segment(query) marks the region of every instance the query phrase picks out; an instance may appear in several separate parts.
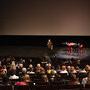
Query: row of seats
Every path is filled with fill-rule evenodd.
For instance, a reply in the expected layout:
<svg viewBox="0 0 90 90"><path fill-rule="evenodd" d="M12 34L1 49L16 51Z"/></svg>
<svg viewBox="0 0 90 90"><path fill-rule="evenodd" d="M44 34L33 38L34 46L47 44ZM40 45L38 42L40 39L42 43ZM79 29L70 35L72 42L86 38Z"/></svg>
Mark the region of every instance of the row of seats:
<svg viewBox="0 0 90 90"><path fill-rule="evenodd" d="M33 86L35 85L27 86L12 86L10 85L11 86L0 85L0 90L90 90L90 85L85 85L87 86L83 87L80 85L63 85L53 84L52 85L48 85L44 86L40 85Z"/></svg>

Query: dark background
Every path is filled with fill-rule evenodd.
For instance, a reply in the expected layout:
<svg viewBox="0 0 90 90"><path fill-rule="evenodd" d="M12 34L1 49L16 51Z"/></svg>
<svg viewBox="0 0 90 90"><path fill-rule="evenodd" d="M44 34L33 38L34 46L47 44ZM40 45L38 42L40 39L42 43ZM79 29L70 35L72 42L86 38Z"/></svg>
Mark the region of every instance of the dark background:
<svg viewBox="0 0 90 90"><path fill-rule="evenodd" d="M16 46L14 45L19 46L17 45L22 46L26 46L24 45L28 46L32 46L39 47L37 46L47 47L47 43L48 39L52 39L50 40L52 41L54 46L57 47L61 47L64 45L61 43L67 42L71 42L80 43L85 45L85 47L90 47L90 36L64 36L66 35L62 36L60 36L56 35L58 36L52 35L53 36L47 35L21 35L23 36L17 35L1 35L0 38L0 45L3 46L8 46L12 45Z"/></svg>

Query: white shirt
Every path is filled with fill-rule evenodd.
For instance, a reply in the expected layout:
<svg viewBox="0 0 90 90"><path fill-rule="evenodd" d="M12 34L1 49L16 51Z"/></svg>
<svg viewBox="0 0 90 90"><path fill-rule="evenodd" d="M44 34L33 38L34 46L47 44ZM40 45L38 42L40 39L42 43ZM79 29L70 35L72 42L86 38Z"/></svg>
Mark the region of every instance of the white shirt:
<svg viewBox="0 0 90 90"><path fill-rule="evenodd" d="M60 73L68 73L68 71L66 70L61 70Z"/></svg>

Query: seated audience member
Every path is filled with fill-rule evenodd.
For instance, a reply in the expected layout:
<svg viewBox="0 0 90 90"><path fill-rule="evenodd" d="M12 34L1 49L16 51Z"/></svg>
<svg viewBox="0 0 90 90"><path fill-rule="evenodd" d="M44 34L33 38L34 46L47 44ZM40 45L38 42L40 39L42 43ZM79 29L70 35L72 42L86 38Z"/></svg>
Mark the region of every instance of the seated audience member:
<svg viewBox="0 0 90 90"><path fill-rule="evenodd" d="M71 66L70 71L70 73L77 73L76 68L75 70L74 66Z"/></svg>
<svg viewBox="0 0 90 90"><path fill-rule="evenodd" d="M90 66L88 65L86 65L84 69L79 72L79 79L80 77L82 82L82 79L87 77L87 75L90 71Z"/></svg>
<svg viewBox="0 0 90 90"><path fill-rule="evenodd" d="M52 69L50 75L50 77L49 77L51 81L55 81L56 77L56 72L57 74L56 70Z"/></svg>
<svg viewBox="0 0 90 90"><path fill-rule="evenodd" d="M44 74L45 73L45 69L40 65L42 64L37 64L37 66L35 68L35 73Z"/></svg>
<svg viewBox="0 0 90 90"><path fill-rule="evenodd" d="M67 66L67 70L69 74L71 70L71 66Z"/></svg>
<svg viewBox="0 0 90 90"><path fill-rule="evenodd" d="M7 69L5 65L1 66L0 67L0 84L4 84L4 85L8 84L8 80L9 82L7 74Z"/></svg>
<svg viewBox="0 0 90 90"><path fill-rule="evenodd" d="M1 65L0 68L0 79L3 75L3 69Z"/></svg>
<svg viewBox="0 0 90 90"><path fill-rule="evenodd" d="M90 70L90 65L86 65L85 68L86 72L88 73Z"/></svg>
<svg viewBox="0 0 90 90"><path fill-rule="evenodd" d="M7 69L6 65L3 65L3 72L7 74Z"/></svg>
<svg viewBox="0 0 90 90"><path fill-rule="evenodd" d="M26 74L27 72L27 70L24 66L22 69L22 74Z"/></svg>
<svg viewBox="0 0 90 90"><path fill-rule="evenodd" d="M81 67L81 60L79 58L76 63L76 67L77 65L80 69Z"/></svg>
<svg viewBox="0 0 90 90"><path fill-rule="evenodd" d="M27 74L26 73L26 68L22 68L22 73L23 73L21 78L19 79L22 81L16 82L15 86L16 85L28 85L29 83L30 82L31 82L30 76Z"/></svg>
<svg viewBox="0 0 90 90"><path fill-rule="evenodd" d="M69 84L72 85L79 85L80 84L79 79L80 78L76 78L78 77L73 73L72 72L72 77L70 79Z"/></svg>
<svg viewBox="0 0 90 90"><path fill-rule="evenodd" d="M87 73L85 69L81 70L78 72L78 75L80 83L82 83L82 80L87 77Z"/></svg>
<svg viewBox="0 0 90 90"><path fill-rule="evenodd" d="M60 73L61 79L61 83L64 84L68 83L68 77L69 73L68 72L65 65L62 65L61 68Z"/></svg>
<svg viewBox="0 0 90 90"><path fill-rule="evenodd" d="M23 75L22 79L23 77L23 81L25 81L27 83L31 82L30 76L28 74L24 74L26 75Z"/></svg>
<svg viewBox="0 0 90 90"><path fill-rule="evenodd" d="M79 73L81 70L77 65L75 68L77 73Z"/></svg>
<svg viewBox="0 0 90 90"><path fill-rule="evenodd" d="M47 70L47 74L55 75L57 72L54 68L53 66L52 68Z"/></svg>
<svg viewBox="0 0 90 90"><path fill-rule="evenodd" d="M57 73L53 66L52 67L51 63L49 63L46 68L46 72L48 76L49 81L52 81L50 82L54 81L56 74Z"/></svg>
<svg viewBox="0 0 90 90"><path fill-rule="evenodd" d="M51 74L52 68L52 66L50 62L49 64L47 64L46 68L47 74Z"/></svg>
<svg viewBox="0 0 90 90"><path fill-rule="evenodd" d="M9 69L8 70L7 75L8 73L8 77L9 76L16 74L16 65L11 64Z"/></svg>
<svg viewBox="0 0 90 90"><path fill-rule="evenodd" d="M82 84L85 88L85 84L90 84L90 72L88 72L87 77L83 78L82 80Z"/></svg>
<svg viewBox="0 0 90 90"><path fill-rule="evenodd" d="M46 75L42 75L42 80L44 83L49 82L47 75L45 74Z"/></svg>
<svg viewBox="0 0 90 90"><path fill-rule="evenodd" d="M34 72L34 68L32 64L31 63L27 69L27 73L32 74L36 73Z"/></svg>
<svg viewBox="0 0 90 90"><path fill-rule="evenodd" d="M7 76L7 69L5 65L3 65L2 70L0 72L0 79L3 79L5 82L5 79L9 78Z"/></svg>
<svg viewBox="0 0 90 90"><path fill-rule="evenodd" d="M47 70L52 68L52 64L50 63L48 63L46 67Z"/></svg>
<svg viewBox="0 0 90 90"><path fill-rule="evenodd" d="M23 79L21 80L16 82L15 85L18 86L24 86L28 85Z"/></svg>
<svg viewBox="0 0 90 90"><path fill-rule="evenodd" d="M65 73L69 73L68 72L65 65L62 65L60 72L61 74Z"/></svg>
<svg viewBox="0 0 90 90"><path fill-rule="evenodd" d="M17 75L21 75L22 73L23 64L21 63L20 62L17 68Z"/></svg>
<svg viewBox="0 0 90 90"><path fill-rule="evenodd" d="M88 74L87 78L88 76L87 80L87 84L90 84L90 72L88 72Z"/></svg>

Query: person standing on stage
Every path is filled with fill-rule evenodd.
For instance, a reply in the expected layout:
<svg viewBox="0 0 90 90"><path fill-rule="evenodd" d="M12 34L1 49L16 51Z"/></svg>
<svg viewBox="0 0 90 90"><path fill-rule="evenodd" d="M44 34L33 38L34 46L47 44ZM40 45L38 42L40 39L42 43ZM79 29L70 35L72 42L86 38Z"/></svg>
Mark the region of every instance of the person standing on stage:
<svg viewBox="0 0 90 90"><path fill-rule="evenodd" d="M47 46L47 55L46 60L47 58L50 64L52 61L51 59L54 55L53 44L51 40L52 39L48 39Z"/></svg>
<svg viewBox="0 0 90 90"><path fill-rule="evenodd" d="M53 50L53 44L51 40L52 39L48 39L47 45L48 49Z"/></svg>
<svg viewBox="0 0 90 90"><path fill-rule="evenodd" d="M81 55L85 53L85 48L83 44L80 44L78 48L78 53Z"/></svg>

